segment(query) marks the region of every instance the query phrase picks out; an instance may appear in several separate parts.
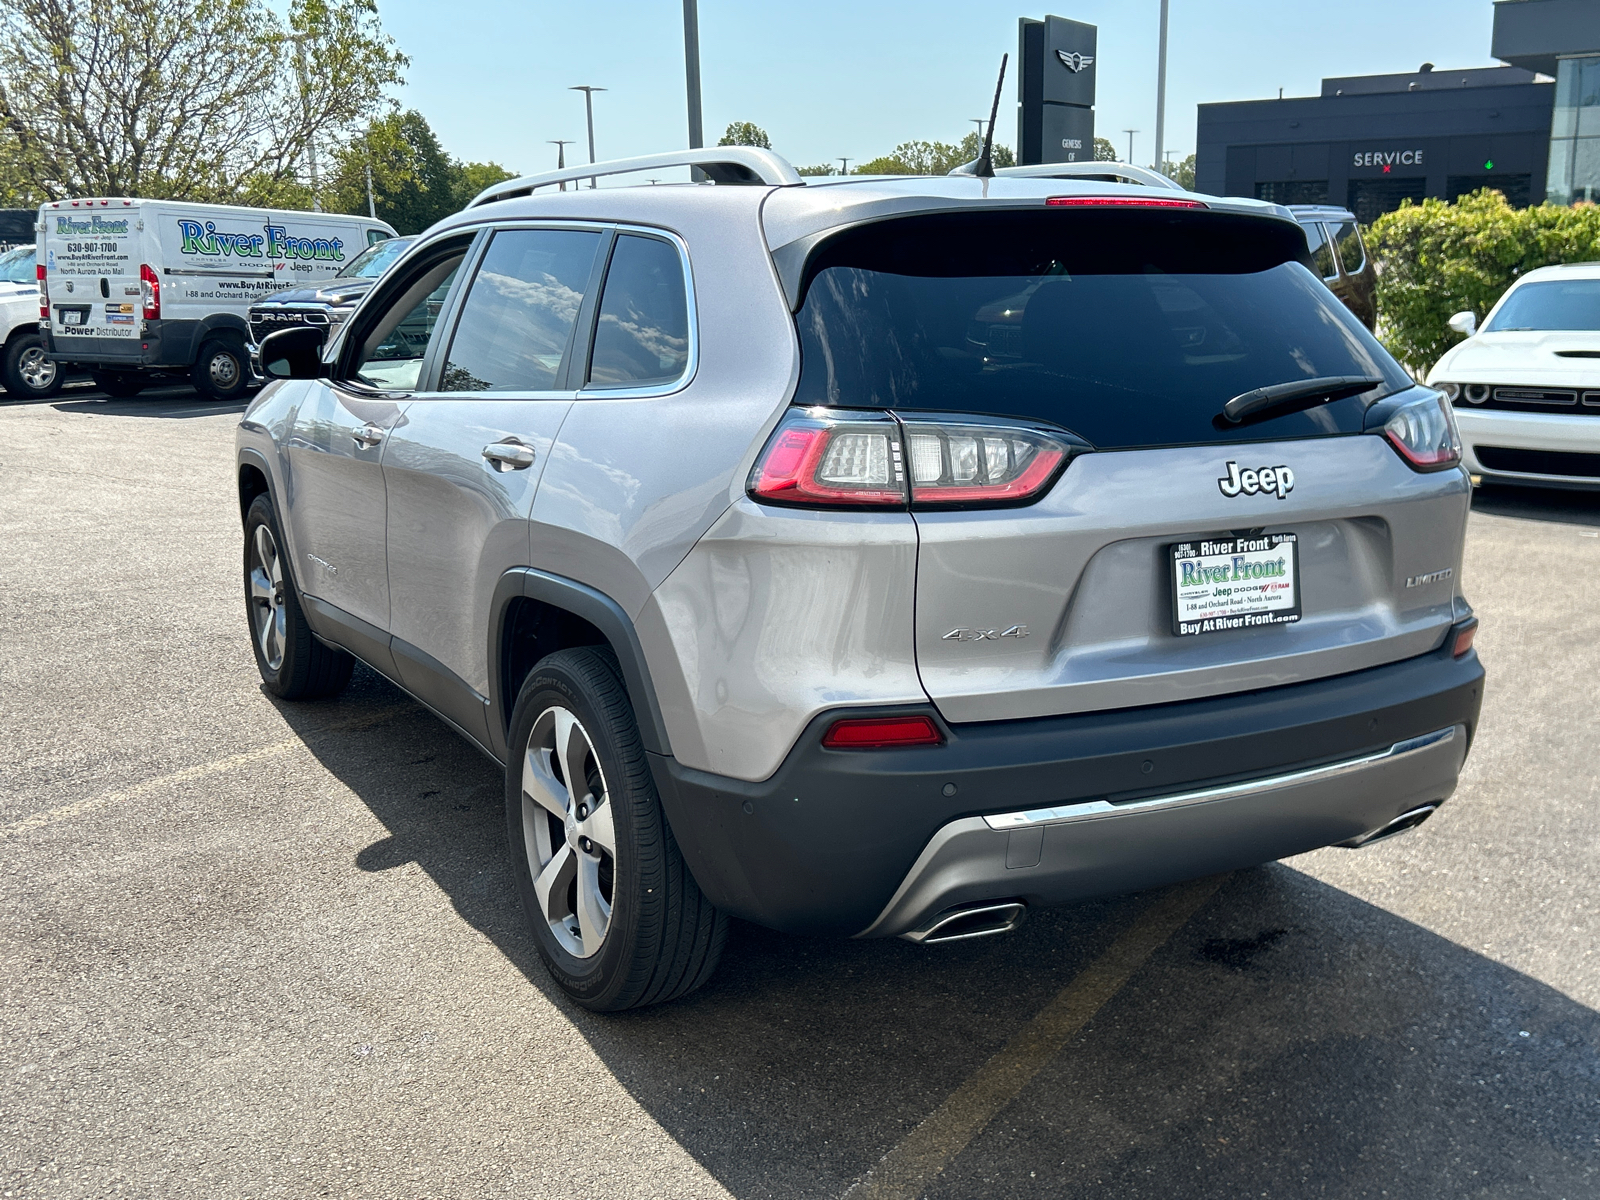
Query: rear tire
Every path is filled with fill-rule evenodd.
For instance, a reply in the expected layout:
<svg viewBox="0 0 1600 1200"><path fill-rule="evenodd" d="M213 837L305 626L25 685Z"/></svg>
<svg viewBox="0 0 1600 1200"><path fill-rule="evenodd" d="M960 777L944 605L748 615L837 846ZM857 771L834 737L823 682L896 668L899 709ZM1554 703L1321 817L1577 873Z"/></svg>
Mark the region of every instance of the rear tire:
<svg viewBox="0 0 1600 1200"><path fill-rule="evenodd" d="M200 394L214 401L230 401L244 394L249 381L249 364L242 341L235 337L222 336L208 339L202 346L191 372L191 382Z"/></svg>
<svg viewBox="0 0 1600 1200"><path fill-rule="evenodd" d="M264 494L254 499L246 515L244 547L244 592L252 645L263 683L271 693L285 700L315 699L339 694L349 682L355 662L352 657L317 640L306 621L282 550L283 543L270 499Z"/></svg>
<svg viewBox="0 0 1600 1200"><path fill-rule="evenodd" d="M16 336L5 348L3 367L3 382L7 393L16 399L46 399L58 393L63 385L65 370L63 366L46 358L42 338L38 333Z"/></svg>
<svg viewBox="0 0 1600 1200"><path fill-rule="evenodd" d="M511 720L507 777L507 827L514 872L527 920L544 963L559 987L578 1004L595 1011L617 1011L674 1000L700 987L715 970L727 937L728 919L704 897L682 858L660 804L616 660L607 648L581 647L555 652L538 663L522 686ZM569 788L566 779L581 776L581 783Z"/></svg>
<svg viewBox="0 0 1600 1200"><path fill-rule="evenodd" d="M137 374L113 371L92 370L91 374L97 389L111 396L119 398L130 398L139 394L146 385L145 379Z"/></svg>

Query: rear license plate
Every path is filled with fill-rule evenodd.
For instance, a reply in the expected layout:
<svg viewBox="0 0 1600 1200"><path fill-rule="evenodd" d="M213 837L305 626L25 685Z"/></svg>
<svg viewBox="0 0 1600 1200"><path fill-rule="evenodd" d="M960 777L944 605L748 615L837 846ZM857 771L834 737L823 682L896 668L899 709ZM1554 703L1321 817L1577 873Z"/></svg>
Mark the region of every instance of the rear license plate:
<svg viewBox="0 0 1600 1200"><path fill-rule="evenodd" d="M1181 636L1295 622L1301 617L1296 534L1274 533L1248 537L1228 536L1169 545L1172 574L1174 633Z"/></svg>
<svg viewBox="0 0 1600 1200"><path fill-rule="evenodd" d="M70 309L62 311L62 317L64 325L78 325L83 324L85 314L80 310Z"/></svg>

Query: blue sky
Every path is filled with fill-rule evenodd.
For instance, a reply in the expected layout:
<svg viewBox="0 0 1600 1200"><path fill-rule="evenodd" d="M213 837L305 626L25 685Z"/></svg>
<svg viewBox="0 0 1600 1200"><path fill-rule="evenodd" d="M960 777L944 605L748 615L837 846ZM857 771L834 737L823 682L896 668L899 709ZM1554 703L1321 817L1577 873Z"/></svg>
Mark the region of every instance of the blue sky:
<svg viewBox="0 0 1600 1200"><path fill-rule="evenodd" d="M987 112L1001 53L1013 54L999 121L999 139L1014 144L1017 17L1054 13L1099 25L1097 133L1111 138L1125 156L1128 127L1135 127L1135 161L1148 164L1153 144L1158 0L1082 0L1032 12L1009 4L944 0L818 0L789 4L699 0L706 139L712 143L731 120L752 120L770 132L774 148L800 166L845 156L864 161L910 139L956 140ZM427 116L449 153L471 160L493 159L523 174L555 165L553 138L579 139L567 153L586 154L582 94L565 90L572 83L609 87L595 98L597 152L602 159L686 147L681 0L624 0L605 4L532 0L379 0L384 25L413 60L397 99ZM1195 106L1202 102L1317 93L1321 77L1414 70L1425 59L1445 68L1488 65L1493 11L1489 0L1342 0L1335 4L1283 0L1171 0L1167 146L1186 154L1194 149Z"/></svg>

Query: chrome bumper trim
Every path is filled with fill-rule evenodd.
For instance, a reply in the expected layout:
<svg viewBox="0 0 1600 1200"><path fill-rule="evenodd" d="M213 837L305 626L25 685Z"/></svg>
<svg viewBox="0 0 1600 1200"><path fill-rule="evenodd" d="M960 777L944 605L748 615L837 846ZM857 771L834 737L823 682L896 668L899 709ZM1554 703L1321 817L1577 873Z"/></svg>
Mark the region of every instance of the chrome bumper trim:
<svg viewBox="0 0 1600 1200"><path fill-rule="evenodd" d="M1457 726L1450 726L1432 733L1398 742L1386 750L1358 758L1274 776L1227 785L1121 803L1094 800L1047 808L983 816L983 821L993 830L1001 831L1045 825L1056 825L1158 809L1173 808L1241 797L1305 783L1327 780L1381 763L1395 760L1437 744L1449 742L1457 735Z"/></svg>

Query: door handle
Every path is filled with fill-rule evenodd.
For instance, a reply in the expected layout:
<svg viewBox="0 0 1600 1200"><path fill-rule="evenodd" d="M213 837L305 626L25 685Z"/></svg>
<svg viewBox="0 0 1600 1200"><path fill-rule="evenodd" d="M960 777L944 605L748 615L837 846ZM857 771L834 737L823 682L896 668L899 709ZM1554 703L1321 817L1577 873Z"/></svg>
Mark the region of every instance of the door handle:
<svg viewBox="0 0 1600 1200"><path fill-rule="evenodd" d="M382 442L385 436L385 431L373 424L369 423L351 433L352 439L357 443L366 447L372 447Z"/></svg>
<svg viewBox="0 0 1600 1200"><path fill-rule="evenodd" d="M532 465L536 459L534 449L514 439L490 444L483 448L482 455L496 470L501 472L524 469Z"/></svg>

